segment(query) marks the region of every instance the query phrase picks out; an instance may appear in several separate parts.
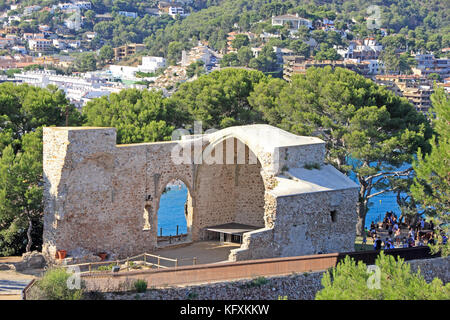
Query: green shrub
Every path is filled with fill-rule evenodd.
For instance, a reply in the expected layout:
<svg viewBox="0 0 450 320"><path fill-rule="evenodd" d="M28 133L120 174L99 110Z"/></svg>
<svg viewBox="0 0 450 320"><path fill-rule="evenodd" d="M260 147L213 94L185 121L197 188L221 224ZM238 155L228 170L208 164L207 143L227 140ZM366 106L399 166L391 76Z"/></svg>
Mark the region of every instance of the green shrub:
<svg viewBox="0 0 450 320"><path fill-rule="evenodd" d="M318 163L308 163L304 165L305 170L306 169L309 170L315 169L320 170L320 164Z"/></svg>
<svg viewBox="0 0 450 320"><path fill-rule="evenodd" d="M41 279L37 281L37 285L43 294L43 299L54 300L81 300L83 297L82 282L80 288L76 289L69 289L68 280L73 274L69 273L63 268L55 268L47 271Z"/></svg>
<svg viewBox="0 0 450 320"><path fill-rule="evenodd" d="M347 257L335 267L325 273L322 279L322 284L324 288L316 294L316 300L446 300L450 299L450 282L444 286L441 280L436 277L431 283L427 283L420 273L420 270L416 273L411 272L410 265L406 263L400 257L397 261L393 256L386 256L382 251L375 262L379 272L370 272L365 264L361 262L356 263L354 259Z"/></svg>
<svg viewBox="0 0 450 320"><path fill-rule="evenodd" d="M245 285L244 286L248 288L257 287L265 284L269 282L268 281L265 277L261 276L254 279Z"/></svg>
<svg viewBox="0 0 450 320"><path fill-rule="evenodd" d="M187 296L187 300L191 300L199 298L198 297L198 293L196 292L189 292L189 294Z"/></svg>
<svg viewBox="0 0 450 320"><path fill-rule="evenodd" d="M134 282L134 286L136 290L138 293L142 293L146 291L147 289L147 282L144 280L139 279Z"/></svg>
<svg viewBox="0 0 450 320"><path fill-rule="evenodd" d="M100 271L108 271L112 270L112 269L115 264L113 263L112 263L108 265L103 265L98 267L97 270Z"/></svg>

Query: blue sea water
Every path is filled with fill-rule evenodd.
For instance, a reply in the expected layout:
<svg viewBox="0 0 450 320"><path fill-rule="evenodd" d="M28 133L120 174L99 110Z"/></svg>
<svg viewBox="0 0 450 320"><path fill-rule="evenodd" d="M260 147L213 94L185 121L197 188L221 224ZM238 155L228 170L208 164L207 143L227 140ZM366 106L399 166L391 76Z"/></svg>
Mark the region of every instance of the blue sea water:
<svg viewBox="0 0 450 320"><path fill-rule="evenodd" d="M180 189L177 185L172 187L168 191L161 196L158 213L158 235L160 235L160 228L162 228L162 234L165 236L172 235L176 235L177 225L179 226L179 234L183 233L187 233L187 225L185 216L184 211L184 205L186 201L188 192L187 187L183 184Z"/></svg>
<svg viewBox="0 0 450 320"><path fill-rule="evenodd" d="M158 214L158 235L160 235L160 228L162 228L163 235L176 235L176 226L179 225L179 233L187 233L187 225L184 213L184 207L187 197L187 187L183 184L180 189L177 185L173 187L161 196ZM369 228L372 221L380 221L384 218L386 211L393 211L398 216L400 216L400 209L396 201L396 193L388 192L372 198L369 204L369 210L366 217L365 225ZM351 174L349 177L356 182L357 182L355 174ZM406 165L400 168L401 169L406 169ZM373 193L378 192L375 189Z"/></svg>
<svg viewBox="0 0 450 320"><path fill-rule="evenodd" d="M386 212L393 211L398 217L401 215L401 211L398 205L396 198L396 193L392 192L386 192L374 197L369 200L369 209L366 216L365 225L369 229L372 221L376 222L384 219ZM411 165L406 163L398 168L393 169L396 171L400 171L408 169ZM359 185L355 172L350 172L349 177ZM373 189L371 194L374 194L381 190ZM357 161L350 159L349 164L352 164L352 161ZM404 196L404 192L400 195Z"/></svg>

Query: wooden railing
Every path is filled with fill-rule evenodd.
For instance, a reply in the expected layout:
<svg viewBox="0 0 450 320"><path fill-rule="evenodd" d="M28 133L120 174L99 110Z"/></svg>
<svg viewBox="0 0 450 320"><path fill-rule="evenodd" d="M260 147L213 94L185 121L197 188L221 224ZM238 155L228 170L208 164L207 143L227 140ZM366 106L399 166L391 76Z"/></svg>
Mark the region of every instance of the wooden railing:
<svg viewBox="0 0 450 320"><path fill-rule="evenodd" d="M119 260L115 260L95 262L89 262L77 264L61 265L61 267L70 268L77 267L80 269L80 273L87 273L105 271L107 270L98 270L98 266L112 265L118 266L121 264L126 264L126 271L133 269L132 262L138 261L142 261L145 266L152 267L158 269L164 269L173 267L177 268L180 262L185 261L192 261L192 266L197 264L197 257L187 258L175 259L164 257L147 253L143 253L138 255ZM171 265L164 265L163 262L166 261ZM85 271L81 271L81 269L88 269Z"/></svg>

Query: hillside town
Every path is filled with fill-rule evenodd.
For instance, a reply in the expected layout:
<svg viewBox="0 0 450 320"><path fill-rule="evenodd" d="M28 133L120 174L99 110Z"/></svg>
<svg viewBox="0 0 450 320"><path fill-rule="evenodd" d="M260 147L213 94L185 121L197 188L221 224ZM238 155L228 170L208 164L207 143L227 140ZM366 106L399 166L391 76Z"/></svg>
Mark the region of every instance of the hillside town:
<svg viewBox="0 0 450 320"><path fill-rule="evenodd" d="M199 41L197 45L181 52L181 59L169 64L166 58L145 55L146 45L141 43L130 43L114 48L106 62L95 70L80 73L75 66L78 54L95 50L96 54L100 54L102 36L93 30L82 29L87 20L104 21L114 19L111 12L92 14L92 4L88 1L73 1L48 7L12 5L0 15L2 24L0 44L3 53L0 59L0 69L4 75L1 80L27 83L44 87L50 84L55 84L66 93L72 103L81 108L88 100L127 88L148 88L162 90L166 96L172 94L180 83L194 79L199 75L221 69L224 65L221 61L224 55L236 54L239 49L232 46L237 36L248 42L253 58L257 58L265 44L284 38L294 40L302 37L308 53L320 48L321 43L313 37L314 32L339 37L339 45L334 45L334 51L338 56L324 58L299 56L289 48L272 46L276 59L275 71L288 82L293 74L304 74L308 68L329 66L347 68L375 81L411 101L420 111L427 112L430 105L430 95L433 91L433 82L450 91L450 48L445 48L440 52L409 52L398 49L395 55L408 54L413 61L412 66L403 72L388 70L382 61L383 45L373 37L356 39L347 25L337 27L334 21L326 18L314 21L291 14L273 16L270 20L271 30L264 30L259 34L239 31L239 24L227 36L227 46L219 52L211 48L206 41ZM158 17L168 16L179 19L190 15L185 13L186 3L160 2L142 12L117 11L112 14L133 18L144 15L152 15ZM58 20L62 23L39 24L32 28L34 32L25 32L19 25L30 22L32 13L47 13L53 21ZM202 65L194 74L187 72L189 66L199 61ZM380 29L381 38L388 35L387 29ZM70 75L61 74L61 70L72 70Z"/></svg>

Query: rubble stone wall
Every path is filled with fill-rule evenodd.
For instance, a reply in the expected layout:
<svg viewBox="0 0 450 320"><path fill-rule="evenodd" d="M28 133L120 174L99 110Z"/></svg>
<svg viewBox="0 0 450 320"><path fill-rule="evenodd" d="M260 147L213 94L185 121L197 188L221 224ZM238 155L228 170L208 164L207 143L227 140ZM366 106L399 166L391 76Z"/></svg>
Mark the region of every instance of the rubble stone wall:
<svg viewBox="0 0 450 320"><path fill-rule="evenodd" d="M241 248L229 255L231 260L251 259L350 250L353 246L354 235L347 233L354 230L351 222L354 218L356 198L355 190L322 192L278 197L269 192L276 186L280 163L300 167L312 161L324 161L324 143L315 142L310 145L281 147L271 152L264 149L250 150L246 142L241 142L245 147L245 163L238 162L237 143L239 138L228 134L225 138L215 135L216 141L200 140L200 155L212 151L214 155L230 141L234 140L234 163L225 162L221 164L194 163L197 147L193 140L121 145L116 145L116 132L114 128L68 127L69 128L44 128L44 240L43 251L50 259L61 249L71 252L104 252L111 253L120 258L153 251L157 246L157 215L160 197L168 183L176 179L183 181L188 188L187 215L188 239L196 241L205 239L205 227L232 222L256 226L262 229L245 234ZM185 145L192 162L174 163L172 156L174 148ZM331 223L329 213L334 207L337 211L338 223Z"/></svg>

